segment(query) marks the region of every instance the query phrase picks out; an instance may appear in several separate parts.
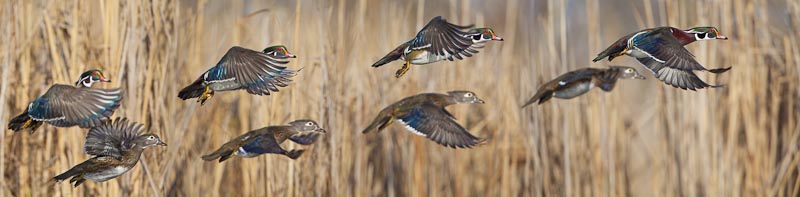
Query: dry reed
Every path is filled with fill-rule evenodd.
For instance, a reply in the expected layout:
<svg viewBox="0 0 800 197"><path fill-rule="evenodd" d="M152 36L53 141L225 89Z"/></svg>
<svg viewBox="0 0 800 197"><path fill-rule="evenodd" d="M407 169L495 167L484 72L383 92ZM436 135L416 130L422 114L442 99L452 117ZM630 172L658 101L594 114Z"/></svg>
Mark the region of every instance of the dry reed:
<svg viewBox="0 0 800 197"><path fill-rule="evenodd" d="M45 185L49 178L90 157L81 151L85 132L79 128L57 129L46 125L35 134L4 132L0 137L0 196L102 195L112 196L565 196L800 196L800 157L798 153L800 133L800 2L795 0L663 1L641 0L619 1L580 0L502 1L421 0L417 1L317 0L295 1L123 1L117 0L31 1L7 0L0 2L0 121L4 124L53 83L71 83L84 69L99 68L115 81L102 87L124 87L127 96L116 116L126 116L149 125L148 130L161 135L170 147L146 151L142 164L117 179L101 183L90 182L74 189L67 184ZM716 25L730 40L693 43L689 48L701 63L712 68L733 66L733 70L723 75L700 75L711 83L727 84L726 88L691 92L669 87L649 76L647 81L622 81L611 94L595 90L574 100L554 100L539 106L518 108L542 82L569 70L590 66L601 67L612 63L591 63L591 58L618 37L642 28L667 25L681 27ZM303 68L293 85L271 96L252 96L242 91L217 94L205 107L176 98L177 91L215 63L231 45L257 49L282 43L300 57L288 64L294 69ZM469 150L451 150L393 127L383 132L364 135L359 132L381 108L401 98L422 92L442 92L455 89L473 90L488 103L481 105L459 105L448 108L475 135L492 137L488 144ZM466 60L413 67L402 80L392 77L399 62L376 69L368 66L412 35L431 18L440 14L453 22L493 27L507 41L488 44L479 54ZM297 161L275 156L231 160L223 163L205 162L198 157L242 132L299 118L314 118L328 129L330 133ZM613 64L637 65L631 58L618 58Z"/></svg>

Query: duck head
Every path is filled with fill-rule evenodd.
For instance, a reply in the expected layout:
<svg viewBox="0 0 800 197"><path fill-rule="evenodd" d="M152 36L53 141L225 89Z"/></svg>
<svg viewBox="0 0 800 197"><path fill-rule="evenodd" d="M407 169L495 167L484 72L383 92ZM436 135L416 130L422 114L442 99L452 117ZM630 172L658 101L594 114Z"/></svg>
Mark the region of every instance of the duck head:
<svg viewBox="0 0 800 197"><path fill-rule="evenodd" d="M152 134L144 134L134 139L134 144L142 148L143 149L153 146L159 145L160 146L167 146L167 144L162 141L159 137L158 135Z"/></svg>
<svg viewBox="0 0 800 197"><path fill-rule="evenodd" d="M617 73L621 73L617 76L617 78L622 79L645 79L644 75L638 72L635 68L624 66L611 66L610 69L617 72Z"/></svg>
<svg viewBox="0 0 800 197"><path fill-rule="evenodd" d="M725 40L729 39L727 37L722 35L716 27L693 27L693 28L683 31L688 34L692 35L696 41L705 40L715 40L719 39L721 40Z"/></svg>
<svg viewBox="0 0 800 197"><path fill-rule="evenodd" d="M77 86L91 87L94 83L99 82L111 82L111 80L107 78L104 77L103 73L99 70L90 70L85 72L80 75L80 79L74 84Z"/></svg>
<svg viewBox="0 0 800 197"><path fill-rule="evenodd" d="M322 128L314 121L312 120L303 119L301 120L296 120L289 123L291 126L297 129L302 132L303 131L316 131L325 133L327 131Z"/></svg>
<svg viewBox="0 0 800 197"><path fill-rule="evenodd" d="M296 58L296 56L295 55L290 53L286 47L282 45L278 45L274 46L271 46L263 50L263 54L264 53L268 55L277 57L282 58Z"/></svg>
<svg viewBox="0 0 800 197"><path fill-rule="evenodd" d="M452 91L448 92L448 95L452 97L455 103L479 103L481 104L486 103L485 102L476 96L476 94L470 91Z"/></svg>
<svg viewBox="0 0 800 197"><path fill-rule="evenodd" d="M494 40L495 41L503 41L504 39L500 37L497 36L491 28L476 28L469 31L474 34L470 34L471 37L474 43L481 43L490 41Z"/></svg>

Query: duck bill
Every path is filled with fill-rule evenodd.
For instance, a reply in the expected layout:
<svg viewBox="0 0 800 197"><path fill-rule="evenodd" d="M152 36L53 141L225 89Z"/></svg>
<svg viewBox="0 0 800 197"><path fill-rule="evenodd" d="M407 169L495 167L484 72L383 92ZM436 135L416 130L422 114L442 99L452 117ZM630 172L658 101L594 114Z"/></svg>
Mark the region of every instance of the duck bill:
<svg viewBox="0 0 800 197"><path fill-rule="evenodd" d="M315 130L318 132L327 133L327 131L326 130L322 128L319 128Z"/></svg>
<svg viewBox="0 0 800 197"><path fill-rule="evenodd" d="M285 55L289 58L296 58L297 56L293 54L288 53Z"/></svg>
<svg viewBox="0 0 800 197"><path fill-rule="evenodd" d="M635 79L639 79L643 80L647 78L641 75L639 75L635 77Z"/></svg>
<svg viewBox="0 0 800 197"><path fill-rule="evenodd" d="M167 144L163 142L159 142L157 145L163 146L167 146Z"/></svg>
<svg viewBox="0 0 800 197"><path fill-rule="evenodd" d="M501 37L496 36L492 38L492 40L497 41L503 41L505 40Z"/></svg>
<svg viewBox="0 0 800 197"><path fill-rule="evenodd" d="M99 80L102 82L111 82L111 80L107 78L103 77Z"/></svg>
<svg viewBox="0 0 800 197"><path fill-rule="evenodd" d="M720 35L719 34L716 38L716 39L727 40L728 40L728 37Z"/></svg>
<svg viewBox="0 0 800 197"><path fill-rule="evenodd" d="M483 104L485 103L485 101L480 99L478 99L477 98L476 103Z"/></svg>

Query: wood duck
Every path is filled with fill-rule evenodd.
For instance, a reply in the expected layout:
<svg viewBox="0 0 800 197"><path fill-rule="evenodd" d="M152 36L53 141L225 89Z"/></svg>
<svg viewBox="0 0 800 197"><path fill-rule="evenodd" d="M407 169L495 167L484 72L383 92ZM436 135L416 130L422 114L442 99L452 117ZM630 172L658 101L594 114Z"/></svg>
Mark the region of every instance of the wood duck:
<svg viewBox="0 0 800 197"><path fill-rule="evenodd" d="M522 106L523 108L535 102L541 104L547 101L553 97L564 99L570 99L581 95L587 92L593 87L598 87L604 91L608 92L613 89L618 79L645 79L645 77L634 68L622 66L611 66L607 69L591 68L586 68L572 71L564 74L542 85L534 96Z"/></svg>
<svg viewBox="0 0 800 197"><path fill-rule="evenodd" d="M178 97L184 100L192 98L198 98L197 102L203 104L214 95L214 91L230 91L244 89L250 94L259 95L270 95L270 92L277 92L279 87L286 87L298 70L290 70L283 66L279 66L289 62L286 58L295 58L296 56L289 53L285 46L278 45L266 48L261 52L235 46L228 50L227 52L217 64L204 73L190 85L184 88L179 92Z"/></svg>
<svg viewBox="0 0 800 197"><path fill-rule="evenodd" d="M484 27L485 28L476 28L472 29L468 32L466 36L471 38L473 43L473 44L478 44L485 43L491 41L504 41L504 39L498 36L494 33L493 29ZM478 52L473 52L476 53Z"/></svg>
<svg viewBox="0 0 800 197"><path fill-rule="evenodd" d="M44 122L57 127L67 127L78 126L82 128L90 128L99 125L108 120L109 118L120 105L122 98L122 92L119 88L111 89L107 89L91 88L94 83L99 82L110 82L111 80L105 77L101 71L97 70L90 70L81 74L80 79L76 82L74 86L70 85L56 84L50 87L47 92L30 103L26 111L12 119L7 128L14 131L20 131L28 129L32 133L38 129Z"/></svg>
<svg viewBox="0 0 800 197"><path fill-rule="evenodd" d="M473 25L461 26L449 23L441 16L437 16L432 19L423 29L419 31L415 38L402 44L371 66L374 67L379 67L390 62L400 59L405 61L403 67L397 71L395 77L399 78L405 74L410 68L410 64L422 65L445 60L463 59L463 56L469 57L478 52L474 48L480 48L483 46L470 47L477 43L483 43L492 40L502 41L503 39L496 36L490 28L479 28L471 29Z"/></svg>
<svg viewBox="0 0 800 197"><path fill-rule="evenodd" d="M627 35L621 38L598 55L593 61L596 62L608 57L609 62L618 56L627 55L636 58L641 64L654 73L657 78L667 84L677 88L693 90L709 87L713 88L724 87L721 85L709 85L692 72L696 70L705 71L717 74L727 71L731 68L707 69L696 61L691 53L683 46L699 40L717 40L715 39L727 40L727 37L720 35L719 31L714 27L697 27L686 30L682 30L672 27L659 27L657 28L647 29Z"/></svg>
<svg viewBox="0 0 800 197"><path fill-rule="evenodd" d="M272 126L250 131L224 144L218 149L210 154L202 156L202 160L212 161L218 158L220 163L234 156L240 157L249 158L268 153L284 155L292 159L297 159L305 150L302 149L286 150L279 145L288 139L298 144L305 145L311 145L326 131L319 126L314 120L297 120L286 125L276 126Z"/></svg>
<svg viewBox="0 0 800 197"><path fill-rule="evenodd" d="M441 145L453 148L469 148L484 143L487 139L475 137L471 134L463 127L456 122L454 117L449 112L445 110L445 107L453 104L464 103L479 103L483 105L484 101L478 98L473 92L467 91L451 91L446 94L428 93L407 97L383 109L372 122L362 133L366 133L376 129L380 131L387 127L394 121L396 121L405 127L410 132L430 139Z"/></svg>
<svg viewBox="0 0 800 197"><path fill-rule="evenodd" d="M87 136L84 146L85 153L96 156L73 167L67 171L53 178L57 182L70 178L70 182L75 187L87 180L91 180L97 182L103 182L118 177L133 168L138 162L143 151L148 148L156 145L167 146L156 134L139 134L144 129L144 125L134 122L130 122L125 118L117 118L112 122L107 120L106 124L91 128Z"/></svg>

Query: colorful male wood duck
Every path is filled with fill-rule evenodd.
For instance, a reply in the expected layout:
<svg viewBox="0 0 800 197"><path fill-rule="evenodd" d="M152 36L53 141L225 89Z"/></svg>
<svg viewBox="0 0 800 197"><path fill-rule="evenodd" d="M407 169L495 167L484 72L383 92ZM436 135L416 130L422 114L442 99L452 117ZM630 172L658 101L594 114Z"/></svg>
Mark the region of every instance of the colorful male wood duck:
<svg viewBox="0 0 800 197"><path fill-rule="evenodd" d="M658 27L633 33L621 38L598 55L593 61L595 62L603 59L607 56L609 61L619 56L626 55L636 58L639 62L652 72L660 80L668 84L677 88L693 90L709 87L714 88L723 87L720 85L710 85L700 79L693 71L697 70L706 71L717 74L722 73L729 70L731 68L707 69L696 61L691 53L683 46L698 40L714 40L718 39L727 40L727 37L720 35L719 31L713 27L697 27L686 30L682 30L672 27Z"/></svg>
<svg viewBox="0 0 800 197"><path fill-rule="evenodd" d="M502 41L503 39L496 36L490 28L482 28L470 29L473 25L463 26L455 25L448 22L439 15L430 21L423 29L419 31L415 38L402 44L371 66L374 67L379 67L390 62L400 59L405 61L403 67L397 71L395 76L398 78L404 75L410 68L410 64L422 65L445 60L463 59L463 56L471 57L473 53L477 53L476 49L482 46L472 47L474 43L483 43L492 40Z"/></svg>
<svg viewBox="0 0 800 197"><path fill-rule="evenodd" d="M88 179L97 182L103 182L117 177L125 173L134 167L138 162L143 151L149 147L158 145L163 146L167 146L156 134L139 134L144 129L144 125L134 122L130 122L125 118L117 118L112 122L107 120L106 124L91 128L87 136L84 146L84 151L88 154L96 156L75 166L63 173L53 178L58 182L70 178L70 182L76 187Z"/></svg>
<svg viewBox="0 0 800 197"><path fill-rule="evenodd" d="M493 29L484 27L482 28L475 28L470 30L467 34L467 36L471 38L473 42L473 46L474 48L475 44L480 44L485 43L491 41L504 41L504 39L498 36L494 33ZM474 53L478 53L476 52L471 52Z"/></svg>
<svg viewBox="0 0 800 197"><path fill-rule="evenodd" d="M288 139L298 144L305 145L311 145L326 131L319 126L314 120L297 120L286 125L276 126L272 126L250 131L224 144L218 149L212 153L201 157L203 160L212 161L218 158L220 163L234 156L248 158L255 157L262 154L281 154L293 159L297 159L305 150L302 149L286 150L279 145Z"/></svg>
<svg viewBox="0 0 800 197"><path fill-rule="evenodd" d="M122 98L122 92L119 88L111 89L90 88L95 82L110 82L109 78L105 78L102 72L98 70L90 70L81 74L80 79L76 82L74 86L70 85L56 84L50 87L47 92L30 103L26 111L12 119L7 127L14 131L20 131L28 129L32 133L38 129L44 122L57 127L67 127L78 126L82 128L90 128L101 124L107 120L120 105Z"/></svg>
<svg viewBox="0 0 800 197"><path fill-rule="evenodd" d="M604 91L609 92L614 88L618 79L645 79L645 77L634 68L622 66L611 66L607 69L595 68L586 68L572 71L564 74L551 81L548 82L541 86L535 95L527 102L522 106L523 108L535 102L541 104L547 101L553 97L564 99L570 99L581 95L587 92L593 87L598 87Z"/></svg>
<svg viewBox="0 0 800 197"><path fill-rule="evenodd" d="M395 120L402 125L409 131L415 134L423 136L441 145L453 148L469 148L484 143L487 139L475 137L471 134L463 127L456 122L454 117L449 112L445 110L445 107L453 104L464 103L484 103L484 101L478 98L473 92L467 91L451 91L446 94L429 93L421 94L405 98L383 109L367 128L361 132L366 133L376 129L380 131L387 127Z"/></svg>
<svg viewBox="0 0 800 197"><path fill-rule="evenodd" d="M297 71L288 69L281 65L289 63L287 58L295 58L296 56L289 53L286 47L278 45L267 48L261 52L235 46L228 50L228 51L216 65L204 73L194 82L180 91L178 97L184 100L192 98L198 98L197 102L203 104L214 95L215 91L230 91L244 89L250 94L259 95L270 95L271 92L277 92L279 87L286 87L291 80L290 78L296 75Z"/></svg>

